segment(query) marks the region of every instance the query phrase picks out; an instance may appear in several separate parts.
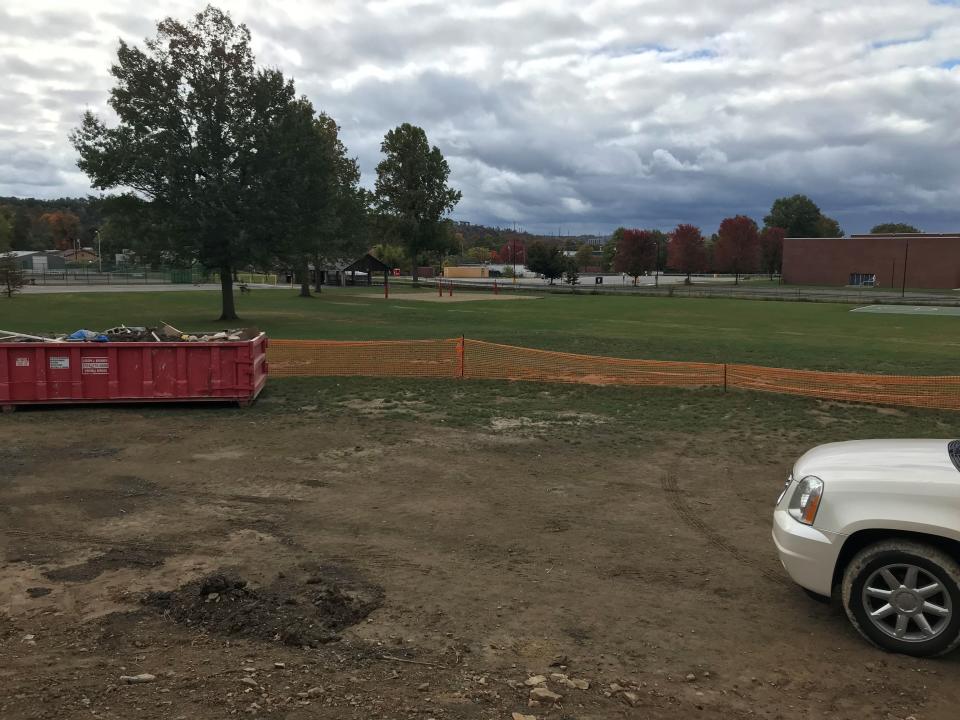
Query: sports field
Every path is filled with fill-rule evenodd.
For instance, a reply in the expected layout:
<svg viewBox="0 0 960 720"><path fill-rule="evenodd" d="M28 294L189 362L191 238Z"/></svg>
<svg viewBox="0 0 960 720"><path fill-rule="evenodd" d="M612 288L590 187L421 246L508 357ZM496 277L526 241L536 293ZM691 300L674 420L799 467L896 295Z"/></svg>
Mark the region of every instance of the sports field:
<svg viewBox="0 0 960 720"><path fill-rule="evenodd" d="M960 348L960 317L949 316L852 313L849 305L840 304L699 299L545 295L511 302L491 301L456 302L461 296L439 299L433 290L394 290L387 301L377 289L325 289L321 296L306 300L287 290L259 290L237 298L241 324L259 327L275 338L376 339L448 338L463 335L477 339L569 352L639 358L759 364L778 367L911 374L958 374L957 355ZM31 294L0 302L0 328L30 332L53 330L102 329L123 323L131 325L168 322L187 331L218 327L219 297L216 292ZM431 302L413 301L412 297L437 298Z"/></svg>

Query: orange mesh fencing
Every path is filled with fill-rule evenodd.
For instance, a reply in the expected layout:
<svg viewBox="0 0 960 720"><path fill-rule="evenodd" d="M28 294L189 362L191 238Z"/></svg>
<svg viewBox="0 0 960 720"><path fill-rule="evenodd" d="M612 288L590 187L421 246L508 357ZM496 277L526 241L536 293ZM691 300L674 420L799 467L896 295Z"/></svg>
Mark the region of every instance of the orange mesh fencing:
<svg viewBox="0 0 960 720"><path fill-rule="evenodd" d="M627 359L557 352L459 338L434 340L386 341L271 340L268 351L271 376L356 376L490 379L611 385L679 387L720 387L790 394L841 401L960 410L960 376L898 376L784 369L748 365Z"/></svg>
<svg viewBox="0 0 960 720"><path fill-rule="evenodd" d="M269 373L274 376L366 376L451 378L460 376L462 354L459 349L460 339L397 341L365 341L351 342L316 340L271 340L268 347Z"/></svg>
<svg viewBox="0 0 960 720"><path fill-rule="evenodd" d="M496 379L615 385L686 387L723 386L723 365L719 364L628 359L575 354L518 347L467 339L465 343L464 377L476 379Z"/></svg>
<svg viewBox="0 0 960 720"><path fill-rule="evenodd" d="M727 366L728 386L736 388L808 396L822 399L944 409L960 409L960 376L898 376L784 369L732 364Z"/></svg>

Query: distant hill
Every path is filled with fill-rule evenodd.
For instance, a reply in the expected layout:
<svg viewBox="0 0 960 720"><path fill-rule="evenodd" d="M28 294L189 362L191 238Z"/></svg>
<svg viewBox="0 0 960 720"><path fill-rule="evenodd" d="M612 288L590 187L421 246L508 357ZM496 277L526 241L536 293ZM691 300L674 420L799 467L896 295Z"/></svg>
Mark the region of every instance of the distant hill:
<svg viewBox="0 0 960 720"><path fill-rule="evenodd" d="M527 245L534 241L539 240L549 244L562 244L566 247L575 248L583 244L602 245L606 238L597 236L586 235L576 236L562 236L534 234L526 231L507 228L494 227L471 223L466 221L453 221L454 233L462 237L464 247L468 248L478 246L493 249L498 249L513 239L518 239Z"/></svg>
<svg viewBox="0 0 960 720"><path fill-rule="evenodd" d="M0 230L0 234L5 235L12 249L19 250L46 249L68 249L78 241L81 246L91 246L94 242L94 234L102 221L100 202L97 198L64 198L49 200L30 198L0 197L0 224L5 225Z"/></svg>

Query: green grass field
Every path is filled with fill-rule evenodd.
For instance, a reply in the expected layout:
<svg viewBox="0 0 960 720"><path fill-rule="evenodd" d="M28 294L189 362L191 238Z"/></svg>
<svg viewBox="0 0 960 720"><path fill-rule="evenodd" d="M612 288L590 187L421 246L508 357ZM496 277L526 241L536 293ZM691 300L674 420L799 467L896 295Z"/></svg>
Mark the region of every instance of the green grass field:
<svg viewBox="0 0 960 720"><path fill-rule="evenodd" d="M960 347L960 318L850 313L852 305L738 300L548 295L536 299L468 302L427 302L408 299L412 290L395 291L387 302L377 290L347 288L327 290L314 299L304 299L287 290L259 290L236 298L242 321L225 325L257 326L277 338L373 339L414 339L465 336L504 343L580 353L642 358L747 363L785 367L909 374L958 374L957 354ZM208 291L177 292L40 294L0 301L0 328L28 332L70 332L81 327L98 331L119 324L150 325L165 321L190 332L225 326L212 320L219 314L219 294Z"/></svg>

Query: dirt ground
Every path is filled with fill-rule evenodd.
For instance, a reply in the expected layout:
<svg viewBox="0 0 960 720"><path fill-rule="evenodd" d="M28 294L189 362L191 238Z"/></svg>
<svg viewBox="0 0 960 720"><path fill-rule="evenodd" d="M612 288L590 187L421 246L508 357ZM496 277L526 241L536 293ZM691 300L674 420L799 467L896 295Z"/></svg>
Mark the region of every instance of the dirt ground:
<svg viewBox="0 0 960 720"><path fill-rule="evenodd" d="M406 419L376 421L369 413L332 419L306 408L270 412L161 410L143 408L24 412L0 419L0 718L13 719L376 718L600 718L955 718L960 699L960 657L926 661L884 654L863 643L836 609L812 601L785 578L769 538L771 509L795 451L768 445L745 454L734 431L621 439L591 415L578 419L584 443L570 444L544 423L501 422L464 430ZM530 706L531 691L545 700Z"/></svg>

